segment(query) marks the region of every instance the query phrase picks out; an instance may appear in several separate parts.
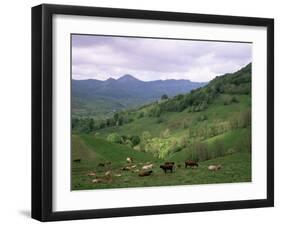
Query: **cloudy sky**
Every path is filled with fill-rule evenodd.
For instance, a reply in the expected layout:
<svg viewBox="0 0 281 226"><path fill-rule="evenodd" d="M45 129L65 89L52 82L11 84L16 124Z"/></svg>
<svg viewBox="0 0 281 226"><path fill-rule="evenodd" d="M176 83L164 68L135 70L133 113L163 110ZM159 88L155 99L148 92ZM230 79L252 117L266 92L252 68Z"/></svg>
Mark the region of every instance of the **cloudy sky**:
<svg viewBox="0 0 281 226"><path fill-rule="evenodd" d="M235 71L251 62L252 52L251 44L247 43L216 42L206 41L176 40L158 39L138 38L82 35L72 35L72 79L94 79L105 80L111 77L116 79L126 74L130 74L139 79L144 81L172 79L188 79L192 81L204 82L212 79L216 76Z"/></svg>

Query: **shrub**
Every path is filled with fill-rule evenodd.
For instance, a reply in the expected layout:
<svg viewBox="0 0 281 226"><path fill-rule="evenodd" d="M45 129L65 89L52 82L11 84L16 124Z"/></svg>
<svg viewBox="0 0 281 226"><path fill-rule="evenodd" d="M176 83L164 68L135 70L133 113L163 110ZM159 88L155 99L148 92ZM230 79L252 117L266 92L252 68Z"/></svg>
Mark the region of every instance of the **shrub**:
<svg viewBox="0 0 281 226"><path fill-rule="evenodd" d="M144 116L144 112L140 112L137 117L139 118L143 118Z"/></svg>
<svg viewBox="0 0 281 226"><path fill-rule="evenodd" d="M223 103L224 105L228 105L231 104L232 100L233 99L229 96L224 96L223 99Z"/></svg>
<svg viewBox="0 0 281 226"><path fill-rule="evenodd" d="M168 95L165 94L161 96L161 100L165 100L168 99Z"/></svg>
<svg viewBox="0 0 281 226"><path fill-rule="evenodd" d="M234 95L231 100L232 103L239 103L239 101Z"/></svg>
<svg viewBox="0 0 281 226"><path fill-rule="evenodd" d="M131 141L133 145L134 146L138 145L140 143L140 139L139 136L132 136Z"/></svg>
<svg viewBox="0 0 281 226"><path fill-rule="evenodd" d="M114 143L118 143L121 144L122 143L122 139L120 135L117 133L112 133L107 136L107 141Z"/></svg>
<svg viewBox="0 0 281 226"><path fill-rule="evenodd" d="M202 142L196 142L194 143L193 144L191 150L193 155L193 159L195 159L195 158L200 161L204 161L210 159L210 155L206 144Z"/></svg>
<svg viewBox="0 0 281 226"><path fill-rule="evenodd" d="M149 139L151 139L151 135L149 131L144 131L142 134L143 143L144 141L145 143L148 142Z"/></svg>
<svg viewBox="0 0 281 226"><path fill-rule="evenodd" d="M160 123L164 122L164 119L160 117L158 119L157 117L156 123L160 124Z"/></svg>

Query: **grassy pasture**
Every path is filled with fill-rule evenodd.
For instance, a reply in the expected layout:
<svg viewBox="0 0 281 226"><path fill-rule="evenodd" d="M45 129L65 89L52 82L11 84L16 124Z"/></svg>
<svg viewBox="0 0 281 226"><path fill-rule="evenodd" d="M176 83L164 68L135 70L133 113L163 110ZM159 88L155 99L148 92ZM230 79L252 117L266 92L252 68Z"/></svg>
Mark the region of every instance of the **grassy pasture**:
<svg viewBox="0 0 281 226"><path fill-rule="evenodd" d="M184 158L175 158L176 168L174 173L169 173L165 174L159 166L165 160L160 160L147 153L139 152L123 145L114 144L101 139L97 139L90 135L74 135L72 138L72 159L81 158L81 162L72 162L72 190L88 189L121 188L155 186L184 185L198 184L221 183L247 182L251 181L251 156L249 152L241 152L213 159L199 163L198 169L184 169ZM135 163L138 169L147 162L154 163L153 172L149 177L139 177L138 173L130 171L124 171L120 169L127 165L125 158L129 156L133 157ZM108 182L94 184L92 181L95 177L86 175L91 172L95 172L99 176L103 176L108 169L112 174L112 181ZM212 164L221 164L224 168L215 172L211 172L206 168ZM111 165L107 165L99 168L98 163L112 161ZM113 176L116 174L121 174L120 177ZM181 167L177 167L180 163Z"/></svg>

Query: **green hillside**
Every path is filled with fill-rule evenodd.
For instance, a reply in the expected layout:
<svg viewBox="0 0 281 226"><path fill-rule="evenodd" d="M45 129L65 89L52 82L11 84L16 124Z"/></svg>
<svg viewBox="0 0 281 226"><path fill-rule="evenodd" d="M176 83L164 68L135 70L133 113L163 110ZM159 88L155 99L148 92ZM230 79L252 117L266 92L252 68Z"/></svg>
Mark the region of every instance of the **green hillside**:
<svg viewBox="0 0 281 226"><path fill-rule="evenodd" d="M135 109L119 111L112 116L105 119L95 118L72 118L72 159L81 159L81 161L72 162L72 189L104 188L150 186L186 184L221 183L251 181L251 63L237 72L217 77L204 87L193 90L189 93L178 95L172 98L163 98L157 101ZM152 175L142 178L132 171L121 171L122 167L126 166L126 160L129 156L133 158L138 170L147 162L154 163ZM113 177L108 183L92 183L92 177L86 176L91 170L101 175L108 171L114 174L123 174L119 177ZM166 161L172 161L181 166L176 168L176 172L165 175L159 165ZM199 168L192 170L183 168L185 160L193 160L199 163ZM211 164L221 164L223 168L215 172L211 172L206 168ZM108 161L112 163L103 167L97 167L97 165Z"/></svg>
<svg viewBox="0 0 281 226"><path fill-rule="evenodd" d="M164 94L170 96L174 96L180 93L186 93L196 88L204 86L207 83L193 82L186 80L176 80L172 79L168 80L143 81L139 80L131 75L125 75L117 79L110 78L104 81L92 79L84 80L72 80L72 113L74 117L85 117L106 118L123 109L134 108L159 99Z"/></svg>

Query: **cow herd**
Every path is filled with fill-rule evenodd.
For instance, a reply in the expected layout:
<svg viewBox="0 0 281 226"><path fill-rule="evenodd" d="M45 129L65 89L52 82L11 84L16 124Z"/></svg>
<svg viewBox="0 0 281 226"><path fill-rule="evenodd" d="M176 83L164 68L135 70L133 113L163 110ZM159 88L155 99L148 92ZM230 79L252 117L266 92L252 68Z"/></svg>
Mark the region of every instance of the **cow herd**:
<svg viewBox="0 0 281 226"><path fill-rule="evenodd" d="M150 162L142 163L134 163L133 158L131 157L126 157L126 163L128 163L119 170L124 171L130 171L133 173L138 173L136 174L140 177L144 177L149 176L153 173L154 164ZM105 182L109 183L113 181L113 177L120 177L123 175L120 173L116 173L114 174L111 170L107 170L103 175L97 175L96 172L89 172L87 175L91 178L95 178L93 179L92 179L92 183L98 183ZM162 163L159 167L163 170L164 174L170 173L174 173L176 168L181 168L181 164L175 164L175 162L168 161L163 164ZM187 168L194 169L199 167L199 165L197 161L191 160L186 160L184 163L185 168ZM217 171L222 169L222 165L210 165L206 168L210 171ZM103 163L98 163L97 167L104 167L109 168L107 167L111 165L111 162L107 162ZM77 162L81 162L81 160L79 161L74 161Z"/></svg>

